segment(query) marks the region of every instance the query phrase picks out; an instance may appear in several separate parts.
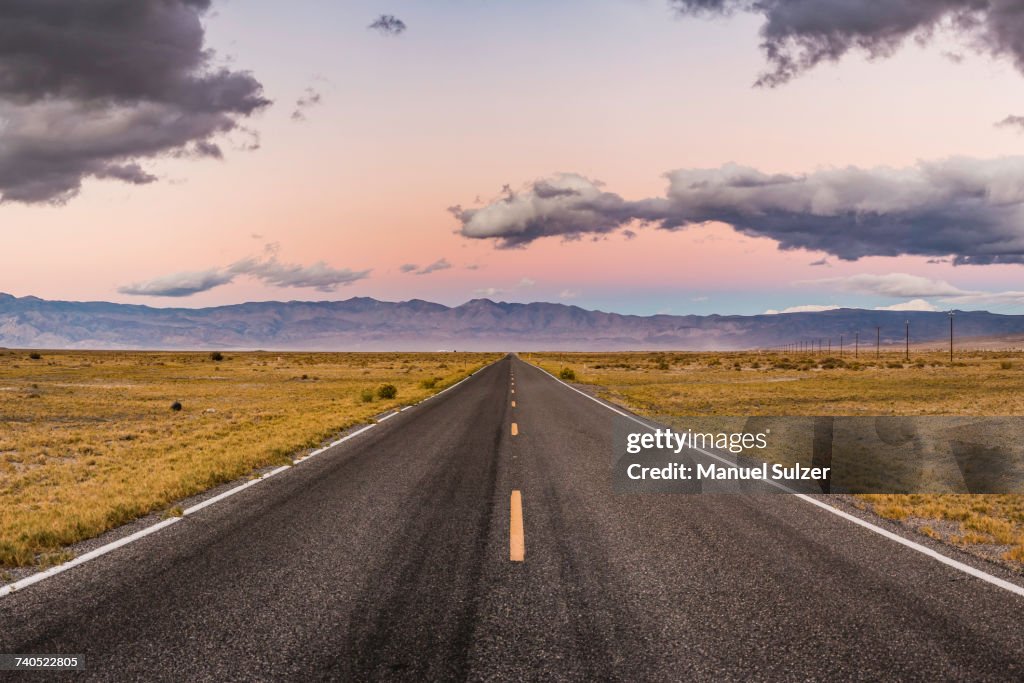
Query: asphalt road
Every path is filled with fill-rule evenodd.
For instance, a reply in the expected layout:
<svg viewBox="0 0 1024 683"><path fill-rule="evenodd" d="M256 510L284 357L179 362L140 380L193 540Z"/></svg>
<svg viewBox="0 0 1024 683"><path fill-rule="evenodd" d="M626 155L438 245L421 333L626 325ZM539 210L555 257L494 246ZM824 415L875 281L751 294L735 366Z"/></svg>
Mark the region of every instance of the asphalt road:
<svg viewBox="0 0 1024 683"><path fill-rule="evenodd" d="M101 680L608 680L1024 680L1024 599L940 563L789 495L613 495L610 482L611 412L511 356L479 372L464 383L307 462L114 552L0 600L0 653L82 653L88 669L66 677ZM522 491L525 562L509 561L510 492Z"/></svg>

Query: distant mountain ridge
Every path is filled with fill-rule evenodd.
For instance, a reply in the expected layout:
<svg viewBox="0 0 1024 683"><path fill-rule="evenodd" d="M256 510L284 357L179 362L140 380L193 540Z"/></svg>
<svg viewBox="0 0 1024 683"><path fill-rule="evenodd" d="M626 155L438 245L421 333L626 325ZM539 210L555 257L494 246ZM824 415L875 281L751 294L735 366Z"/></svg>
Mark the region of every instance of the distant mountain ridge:
<svg viewBox="0 0 1024 683"><path fill-rule="evenodd" d="M586 310L576 306L541 302L524 304L475 299L454 308L418 299L392 303L362 296L341 301L256 302L205 308L159 308L128 304L56 301L0 294L0 346L12 348L131 349L415 350L625 350L629 349L724 350L773 347L796 341L831 337L835 346L841 334L851 343L856 332L866 347L874 343L876 326L881 328L883 344L903 341L904 321L910 320L912 344L948 338L948 314L941 312L909 312L854 309L766 315L669 315L637 316ZM1003 315L980 311L958 311L955 320L957 337L988 337L1024 334L1024 315Z"/></svg>

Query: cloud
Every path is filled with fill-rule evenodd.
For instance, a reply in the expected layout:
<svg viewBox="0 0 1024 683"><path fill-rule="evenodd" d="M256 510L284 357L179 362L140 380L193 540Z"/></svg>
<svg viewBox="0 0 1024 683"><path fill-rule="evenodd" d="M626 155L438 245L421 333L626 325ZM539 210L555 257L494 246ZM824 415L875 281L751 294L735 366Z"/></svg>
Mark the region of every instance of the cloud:
<svg viewBox="0 0 1024 683"><path fill-rule="evenodd" d="M915 299L908 301L886 306L875 307L874 310L901 311L938 311L940 309L924 299Z"/></svg>
<svg viewBox="0 0 1024 683"><path fill-rule="evenodd" d="M367 28L377 31L383 35L396 36L404 32L408 26L400 19L392 15L386 14L382 14L372 23Z"/></svg>
<svg viewBox="0 0 1024 683"><path fill-rule="evenodd" d="M638 219L657 220L663 217L665 210L645 212L643 202L628 202L618 195L602 191L599 184L579 174L563 173L550 178L536 181L517 193L507 187L501 197L482 207L465 209L456 205L448 210L462 223L461 234L467 237L481 239L496 238L503 247L521 246L541 237L556 236L572 239L586 234L614 232ZM665 200L656 200L657 205L665 204Z"/></svg>
<svg viewBox="0 0 1024 683"><path fill-rule="evenodd" d="M904 273L890 273L885 275L867 274L859 274L845 277L829 278L802 281L797 284L830 285L840 290L864 294L898 298L953 297L976 293L964 290L954 286L947 282Z"/></svg>
<svg viewBox="0 0 1024 683"><path fill-rule="evenodd" d="M929 42L939 33L951 34L960 39L964 46L980 54L1009 58L1019 70L1024 71L1024 18L1017 0L669 0L671 4L681 16L724 16L737 12L758 13L765 19L760 29L761 47L769 67L756 81L756 85L773 87L786 82L823 62L837 62L852 51L861 52L871 58L883 58L892 55L910 38L921 44Z"/></svg>
<svg viewBox="0 0 1024 683"><path fill-rule="evenodd" d="M77 194L85 177L112 179L133 184L152 183L156 178L141 167L138 161L164 155L219 158L223 154L216 140L233 131L244 131L242 121L269 104L253 75L213 64L214 54L205 44L205 31L201 21L212 0L48 0L44 2L17 1L0 4L0 196L4 202L64 202Z"/></svg>
<svg viewBox="0 0 1024 683"><path fill-rule="evenodd" d="M826 258L822 258L809 263L810 266L823 266L827 267L831 265Z"/></svg>
<svg viewBox="0 0 1024 683"><path fill-rule="evenodd" d="M482 288L474 290L474 293L478 294L485 297L492 297L504 293L504 290L499 288L489 287L487 288Z"/></svg>
<svg viewBox="0 0 1024 683"><path fill-rule="evenodd" d="M302 94L295 102L295 108L290 117L294 121L306 121L306 117L305 110L318 105L322 102L322 94L311 87L307 87Z"/></svg>
<svg viewBox="0 0 1024 683"><path fill-rule="evenodd" d="M340 286L346 286L369 276L370 270L360 271L334 268L321 261L308 266L280 263L276 257L277 245L271 244L266 247L266 255L263 259L245 258L226 267L194 272L184 272L156 278L150 281L119 287L118 292L129 295L167 297L186 297L231 283L239 276L250 276L268 285L283 288L310 288L323 292L333 292Z"/></svg>
<svg viewBox="0 0 1024 683"><path fill-rule="evenodd" d="M995 123L995 127L1008 128L1016 128L1019 132L1024 131L1024 116L1010 115Z"/></svg>
<svg viewBox="0 0 1024 683"><path fill-rule="evenodd" d="M561 291L559 295L559 299L565 300L569 300L574 299L579 297L579 292L570 289L566 289Z"/></svg>
<svg viewBox="0 0 1024 683"><path fill-rule="evenodd" d="M839 309L840 306L833 304L828 305L802 305L789 307L781 310L769 309L765 311L764 315L771 315L787 313L820 312Z"/></svg>
<svg viewBox="0 0 1024 683"><path fill-rule="evenodd" d="M516 287L521 288L526 288L533 287L536 283L536 281L528 277L524 277L517 283Z"/></svg>
<svg viewBox="0 0 1024 683"><path fill-rule="evenodd" d="M449 269L453 267L449 261L445 258L441 258L436 261L422 268L415 264L408 263L401 266L399 270L403 273L411 273L417 275L425 275L440 271Z"/></svg>
<svg viewBox="0 0 1024 683"><path fill-rule="evenodd" d="M346 286L369 276L369 270L355 271L346 268L342 269L333 268L322 261L306 266L295 264L284 264L279 262L274 255L267 259L244 259L230 266L227 271L234 274L252 276L271 286L286 288L312 288L322 292L333 292L340 286Z"/></svg>
<svg viewBox="0 0 1024 683"><path fill-rule="evenodd" d="M677 169L666 174L669 185L665 196L631 201L578 174L562 174L530 184L478 208L452 207L463 237L495 240L499 247L520 247L543 237L578 238L585 234L605 234L634 224L649 224L665 230L678 230L709 222L724 222L747 236L771 238L784 250L802 249L823 252L850 262L866 256L916 255L930 257L952 256L955 264L1024 263L1024 156L986 160L953 158L902 168L828 168L804 174L774 174L734 164L710 169Z"/></svg>
<svg viewBox="0 0 1024 683"><path fill-rule="evenodd" d="M796 284L809 284L819 287L824 286L855 293L896 298L906 298L914 300L880 308L877 310L930 310L923 308L917 309L900 307L914 304L929 305L925 298L936 298L945 304L964 306L973 306L987 304L1003 305L1008 304L1018 305L1024 303L1024 291L999 291L969 290L957 287L947 282L904 273L890 273L885 275L861 274L846 277L817 279L799 282Z"/></svg>
<svg viewBox="0 0 1024 683"><path fill-rule="evenodd" d="M128 295L165 297L185 297L202 292L230 283L234 278L234 274L220 269L211 269L206 271L184 272L156 278L147 282L136 283L118 288L118 292Z"/></svg>

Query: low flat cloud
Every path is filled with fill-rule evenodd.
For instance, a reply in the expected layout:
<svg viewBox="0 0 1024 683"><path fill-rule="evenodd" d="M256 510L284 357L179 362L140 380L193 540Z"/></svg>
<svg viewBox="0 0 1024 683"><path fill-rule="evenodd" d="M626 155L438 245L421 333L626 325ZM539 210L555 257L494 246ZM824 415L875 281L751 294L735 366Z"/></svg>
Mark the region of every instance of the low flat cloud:
<svg viewBox="0 0 1024 683"><path fill-rule="evenodd" d="M251 276L269 285L284 288L311 288L323 292L333 292L340 286L345 286L369 276L369 270L356 271L346 268L335 268L321 261L309 265L287 264L279 262L275 256L268 259L244 259L230 266L228 270L233 274Z"/></svg>
<svg viewBox="0 0 1024 683"><path fill-rule="evenodd" d="M955 297L974 293L954 286L948 282L905 273L890 273L888 274L858 274L844 277L828 278L801 281L797 284L810 284L816 286L827 286L850 292L896 298L904 298Z"/></svg>
<svg viewBox="0 0 1024 683"><path fill-rule="evenodd" d="M875 307L875 310L902 311L938 311L940 309L924 299L914 299L909 301L894 304L886 306Z"/></svg>
<svg viewBox="0 0 1024 683"><path fill-rule="evenodd" d="M368 28L376 31L383 35L396 36L404 32L407 28L406 24L400 19L390 14L382 14L369 25Z"/></svg>
<svg viewBox="0 0 1024 683"><path fill-rule="evenodd" d="M1007 58L1024 72L1024 18L1017 0L669 0L680 16L724 17L739 12L758 14L764 19L760 29L761 47L769 68L757 78L756 85L772 87L785 83L824 62L837 62L849 53L858 52L876 60L893 55L908 39L923 45L940 34L953 35L966 49L999 58Z"/></svg>
<svg viewBox="0 0 1024 683"><path fill-rule="evenodd" d="M79 0L48 0L44 2L17 1L0 4L0 166L0 202L62 203L77 195L85 178L110 179L132 184L153 183L157 178L139 163L162 155L219 158L223 156L218 140L235 131L246 131L243 121L269 104L260 84L250 73L215 65L213 52L206 44L202 19L213 0L106 0L86 3Z"/></svg>
<svg viewBox="0 0 1024 683"><path fill-rule="evenodd" d="M927 301L922 299L916 299L911 301L903 302L887 306L880 306L872 308L871 310L885 311L937 311L939 309ZM765 311L765 315L774 315L788 313L821 312L835 310L842 308L859 308L854 306L849 306L845 307L834 304L822 305L815 305L811 304L794 306L779 310L773 309L769 309Z"/></svg>
<svg viewBox="0 0 1024 683"><path fill-rule="evenodd" d="M356 271L346 268L335 268L322 261L307 265L281 263L276 256L276 247L271 245L263 258L244 258L224 268L214 268L203 271L183 272L160 277L147 281L119 287L118 293L135 296L186 297L232 283L239 276L251 276L267 285L282 288L310 288L322 292L335 292L339 286L346 286L369 276L370 270Z"/></svg>
<svg viewBox="0 0 1024 683"><path fill-rule="evenodd" d="M766 310L764 314L771 315L787 313L820 312L834 310L841 308L839 305L833 304L822 305L808 304L789 307L781 310L771 309Z"/></svg>
<svg viewBox="0 0 1024 683"><path fill-rule="evenodd" d="M401 265L399 269L401 273L410 273L416 275L427 275L436 272L451 269L453 266L447 259L443 257L421 268L416 264L409 263Z"/></svg>
<svg viewBox="0 0 1024 683"><path fill-rule="evenodd" d="M857 274L851 276L800 281L794 284L829 288L842 291L874 296L882 296L892 298L906 298L911 300L880 308L877 310L940 310L925 300L936 299L949 306L1012 305L1024 304L1024 291L1009 290L1003 291L974 290L961 288L944 281L903 273Z"/></svg>
<svg viewBox="0 0 1024 683"><path fill-rule="evenodd" d="M802 249L826 253L848 262L869 256L913 255L937 258L951 257L956 264L1024 263L1024 156L984 160L956 157L903 168L829 168L802 174L771 173L734 164L708 169L678 169L667 173L668 188L664 196L629 201L580 174L565 173L531 183L516 191L508 191L482 207L451 207L463 237L494 240L499 247L521 247L545 236L573 240L586 235L604 234L644 224L667 230L679 230L710 222L726 223L745 236L771 238L784 250Z"/></svg>
<svg viewBox="0 0 1024 683"><path fill-rule="evenodd" d="M210 269L205 271L183 272L160 277L144 282L119 287L118 292L129 295L142 296L173 297L186 297L212 289L230 283L234 278L234 274L220 269Z"/></svg>

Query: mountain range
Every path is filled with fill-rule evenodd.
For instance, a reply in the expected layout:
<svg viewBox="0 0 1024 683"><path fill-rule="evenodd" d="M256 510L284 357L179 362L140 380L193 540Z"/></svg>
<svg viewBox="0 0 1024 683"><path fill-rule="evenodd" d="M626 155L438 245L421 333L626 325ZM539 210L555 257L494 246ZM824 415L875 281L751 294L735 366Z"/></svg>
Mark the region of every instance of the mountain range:
<svg viewBox="0 0 1024 683"><path fill-rule="evenodd" d="M418 300L391 302L362 297L338 301L255 302L206 308L164 308L104 302L70 302L0 294L0 346L12 348L133 349L397 350L627 350L631 349L724 350L774 347L800 340L831 339L834 346L842 334L848 344L857 332L863 345L874 345L877 326L883 343L903 343L905 321L910 320L912 343L948 340L949 326L947 313L836 309L831 311L753 315L627 315L587 310L576 306L541 302L524 304L475 299L454 307ZM1024 315L1003 315L982 311L957 311L955 321L957 337L1000 337L1024 334Z"/></svg>

